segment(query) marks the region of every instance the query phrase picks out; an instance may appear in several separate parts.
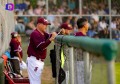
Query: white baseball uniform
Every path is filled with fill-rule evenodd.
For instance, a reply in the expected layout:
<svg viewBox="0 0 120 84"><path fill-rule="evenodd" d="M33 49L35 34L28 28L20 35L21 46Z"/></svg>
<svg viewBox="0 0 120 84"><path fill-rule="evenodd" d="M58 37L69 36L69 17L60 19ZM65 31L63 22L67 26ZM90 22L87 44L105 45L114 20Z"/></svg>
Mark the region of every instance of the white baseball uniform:
<svg viewBox="0 0 120 84"><path fill-rule="evenodd" d="M44 64L45 63L40 60L37 60L36 57L32 56L31 56L27 58L27 62L28 70L27 68L30 81L30 84L41 84L41 78L40 78L43 70Z"/></svg>

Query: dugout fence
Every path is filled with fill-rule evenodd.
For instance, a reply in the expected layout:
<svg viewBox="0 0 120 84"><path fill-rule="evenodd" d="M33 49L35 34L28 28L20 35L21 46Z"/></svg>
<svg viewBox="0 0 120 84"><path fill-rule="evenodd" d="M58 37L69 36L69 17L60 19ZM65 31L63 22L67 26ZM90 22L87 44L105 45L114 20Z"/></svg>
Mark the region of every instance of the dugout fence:
<svg viewBox="0 0 120 84"><path fill-rule="evenodd" d="M118 49L118 45L116 41L103 39L95 39L87 37L83 37L65 36L60 35L58 36L57 36L55 44L56 46L56 56L57 73L56 84L60 84L58 83L59 77L60 64L61 62L60 55L60 51L61 45L63 46L64 60L63 70L64 70L66 74L66 78L65 79L62 83L63 84L116 84L115 81L115 75L114 60L117 54Z"/></svg>

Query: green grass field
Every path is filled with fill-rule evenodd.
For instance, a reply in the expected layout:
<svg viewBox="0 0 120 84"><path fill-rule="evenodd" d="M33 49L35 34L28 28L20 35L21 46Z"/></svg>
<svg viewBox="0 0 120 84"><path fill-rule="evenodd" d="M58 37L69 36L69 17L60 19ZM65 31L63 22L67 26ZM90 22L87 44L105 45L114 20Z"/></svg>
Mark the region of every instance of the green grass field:
<svg viewBox="0 0 120 84"><path fill-rule="evenodd" d="M93 64L92 67L93 65L92 76L92 83L90 84L107 84L107 76L106 72L107 74L106 64ZM47 57L45 61L45 65L42 76L42 84L55 84L55 79L52 78L51 65L50 61L49 57L50 59L49 54L49 50L53 48L53 42L48 48L47 53ZM23 50L24 58L23 58L25 62L27 55L27 49L28 45L29 41L28 43L28 38L27 37L23 37L22 42L22 46ZM116 84L120 84L120 63L118 62L115 64L116 68L115 66L116 74Z"/></svg>
<svg viewBox="0 0 120 84"><path fill-rule="evenodd" d="M108 84L107 77L107 68L106 64L93 64L92 77L92 83L90 84ZM118 63L115 63L115 68L116 80L116 84L120 84L120 63L116 62Z"/></svg>
<svg viewBox="0 0 120 84"><path fill-rule="evenodd" d="M91 84L108 84L107 81L107 76L106 72L107 72L106 64L97 63L93 63L95 64L92 64L92 79Z"/></svg>
<svg viewBox="0 0 120 84"><path fill-rule="evenodd" d="M116 64L115 68L116 72L116 84L120 84L120 63L116 63L115 66Z"/></svg>

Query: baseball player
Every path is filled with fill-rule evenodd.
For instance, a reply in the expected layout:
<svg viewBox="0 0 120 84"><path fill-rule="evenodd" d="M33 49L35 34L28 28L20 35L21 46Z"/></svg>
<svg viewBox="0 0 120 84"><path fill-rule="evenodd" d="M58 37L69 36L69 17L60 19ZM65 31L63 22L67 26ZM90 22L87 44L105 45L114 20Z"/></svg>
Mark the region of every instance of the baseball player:
<svg viewBox="0 0 120 84"><path fill-rule="evenodd" d="M87 33L89 25L88 20L85 18L80 18L77 20L78 32L75 33L75 36L85 36L83 37L87 36ZM80 68L78 69L80 70L76 70L80 72L81 73L77 74L79 77L80 78L76 81L79 82L81 84L85 84L84 79L84 70L85 72L84 68L84 64L83 57L84 59L83 54L82 56L81 54L79 59L81 60L77 61L77 65L78 63ZM91 74L89 74L88 82L89 80L90 82L91 76ZM90 64L90 73L92 69L91 63ZM76 52L77 52L77 51L76 50Z"/></svg>
<svg viewBox="0 0 120 84"><path fill-rule="evenodd" d="M86 36L87 34L88 29L89 25L88 20L84 18L80 18L77 20L78 32L75 33L75 36Z"/></svg>
<svg viewBox="0 0 120 84"><path fill-rule="evenodd" d="M59 30L57 34L60 35L70 35L70 33L71 33L73 29L71 25L66 23L62 23ZM52 75L55 79L56 75L56 54L55 47L54 45L54 49L50 50L50 56L52 67Z"/></svg>
<svg viewBox="0 0 120 84"><path fill-rule="evenodd" d="M86 36L87 34L88 29L89 25L88 20L85 18L80 18L77 20L78 32L75 33L75 36Z"/></svg>
<svg viewBox="0 0 120 84"><path fill-rule="evenodd" d="M62 31L61 32L62 35L70 35L70 33L71 33L73 29L71 25L66 23L62 23L60 27Z"/></svg>
<svg viewBox="0 0 120 84"><path fill-rule="evenodd" d="M37 26L35 30L31 33L30 40L30 41L27 52L28 56L27 61L28 69L28 73L30 81L30 84L41 84L41 76L44 65L44 61L46 57L46 48L51 42L52 41L53 41L57 34L54 32L50 35L47 33L46 32L47 25L51 25L50 24L46 19L42 18L38 18L37 22Z"/></svg>
<svg viewBox="0 0 120 84"><path fill-rule="evenodd" d="M15 72L13 73L20 74L20 63L22 63L22 57L23 55L20 41L19 36L17 32L12 32L11 35L12 38L10 42L10 49L11 47L10 52L11 57L10 61L14 71Z"/></svg>

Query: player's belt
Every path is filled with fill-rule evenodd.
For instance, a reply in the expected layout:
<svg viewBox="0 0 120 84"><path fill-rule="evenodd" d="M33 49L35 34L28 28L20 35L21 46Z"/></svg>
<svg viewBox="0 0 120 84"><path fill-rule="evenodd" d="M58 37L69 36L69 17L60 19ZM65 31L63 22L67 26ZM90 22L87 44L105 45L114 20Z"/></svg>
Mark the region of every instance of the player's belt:
<svg viewBox="0 0 120 84"><path fill-rule="evenodd" d="M36 59L41 61L44 62L44 59L39 59L41 58L37 59L36 56L30 55L30 57L32 57L36 58Z"/></svg>

